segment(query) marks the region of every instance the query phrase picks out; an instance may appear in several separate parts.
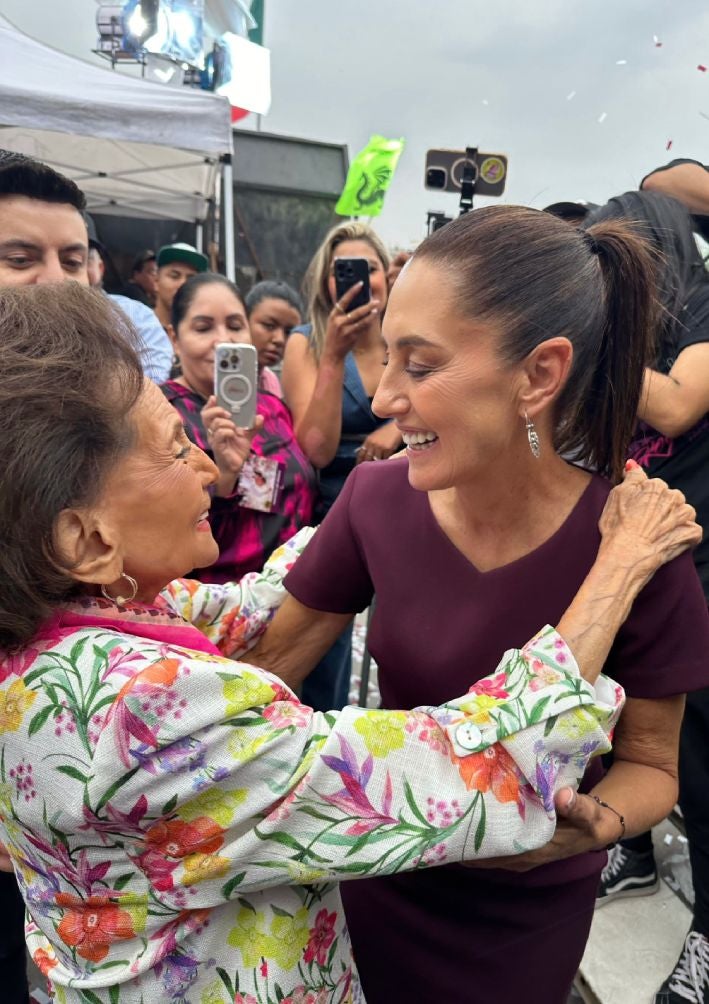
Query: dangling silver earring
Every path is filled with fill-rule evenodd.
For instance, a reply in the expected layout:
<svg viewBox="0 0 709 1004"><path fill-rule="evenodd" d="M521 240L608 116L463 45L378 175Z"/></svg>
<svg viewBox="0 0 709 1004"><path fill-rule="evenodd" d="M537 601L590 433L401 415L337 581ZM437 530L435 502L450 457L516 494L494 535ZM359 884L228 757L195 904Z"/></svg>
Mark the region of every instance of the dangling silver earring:
<svg viewBox="0 0 709 1004"><path fill-rule="evenodd" d="M539 458L541 453L540 440L533 422L525 411L525 417L526 429L529 445L531 452L535 458Z"/></svg>
<svg viewBox="0 0 709 1004"><path fill-rule="evenodd" d="M114 597L109 593L106 585L101 585L101 593L106 599L121 607L128 603L132 602L137 594L138 588L138 583L133 577L123 572L120 577L128 582L132 593L128 596L119 595Z"/></svg>

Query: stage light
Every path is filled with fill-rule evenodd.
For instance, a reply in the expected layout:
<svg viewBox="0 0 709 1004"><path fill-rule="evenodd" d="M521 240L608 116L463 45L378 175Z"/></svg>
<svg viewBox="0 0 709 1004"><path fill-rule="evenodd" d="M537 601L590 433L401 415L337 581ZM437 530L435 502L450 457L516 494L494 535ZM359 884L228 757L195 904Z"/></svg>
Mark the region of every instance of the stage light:
<svg viewBox="0 0 709 1004"><path fill-rule="evenodd" d="M97 44L97 51L111 57L122 49L124 40L123 25L123 8L121 3L101 3L96 14L96 26L99 33L99 38Z"/></svg>
<svg viewBox="0 0 709 1004"><path fill-rule="evenodd" d="M145 52L166 57L182 64L201 67L203 63L204 11L204 0L127 0L123 12L123 26L126 46L136 52Z"/></svg>
<svg viewBox="0 0 709 1004"><path fill-rule="evenodd" d="M129 0L124 4L123 17L123 27L125 39L125 46L135 51L142 49L147 41L155 35L158 29L158 23L160 8L160 0Z"/></svg>

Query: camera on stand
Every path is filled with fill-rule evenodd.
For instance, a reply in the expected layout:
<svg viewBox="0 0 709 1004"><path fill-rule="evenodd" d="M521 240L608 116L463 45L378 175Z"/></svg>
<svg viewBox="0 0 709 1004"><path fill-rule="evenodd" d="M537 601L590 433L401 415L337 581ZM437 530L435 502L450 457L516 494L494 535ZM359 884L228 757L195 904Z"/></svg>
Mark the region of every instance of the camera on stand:
<svg viewBox="0 0 709 1004"><path fill-rule="evenodd" d="M427 151L424 182L427 189L459 195L459 215L463 215L472 209L474 195L500 197L504 192L508 168L508 159L506 155L480 152L476 147L468 147L464 150L432 149ZM427 231L429 235L452 220L443 213L431 211L427 215Z"/></svg>

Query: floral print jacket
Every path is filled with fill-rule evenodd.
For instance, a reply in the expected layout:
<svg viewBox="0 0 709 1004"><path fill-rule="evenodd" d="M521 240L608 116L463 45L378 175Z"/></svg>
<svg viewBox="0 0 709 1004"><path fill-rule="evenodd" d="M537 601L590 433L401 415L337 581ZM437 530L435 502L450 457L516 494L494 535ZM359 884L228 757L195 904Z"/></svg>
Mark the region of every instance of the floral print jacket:
<svg viewBox="0 0 709 1004"><path fill-rule="evenodd" d="M302 705L277 678L232 658L254 643L285 594L281 581L311 531L303 531L275 554L264 570L228 586L177 580L149 607L85 599L64 608L24 652L0 660L0 833L10 850L28 911L27 945L61 1004L153 1004L164 1001L198 1004L340 1004L362 1000L338 891L339 880L522 851L546 843L554 829L553 791L580 778L589 758L609 749L608 736L623 703L622 689L602 677L594 688L581 679L572 656L557 632L547 627L521 651L506 652L496 672L445 706L397 712L349 708L338 714L319 714Z"/></svg>

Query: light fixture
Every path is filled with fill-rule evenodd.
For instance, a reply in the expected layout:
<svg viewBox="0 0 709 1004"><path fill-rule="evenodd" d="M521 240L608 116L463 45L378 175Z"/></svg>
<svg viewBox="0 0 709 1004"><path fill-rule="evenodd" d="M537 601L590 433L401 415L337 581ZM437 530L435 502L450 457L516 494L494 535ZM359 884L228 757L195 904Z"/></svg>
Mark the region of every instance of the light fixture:
<svg viewBox="0 0 709 1004"><path fill-rule="evenodd" d="M96 14L96 25L99 35L97 46L97 52L111 56L119 52L123 46L123 3L101 3Z"/></svg>
<svg viewBox="0 0 709 1004"><path fill-rule="evenodd" d="M204 0L127 0L123 9L124 46L137 53L144 52L165 57L186 65L201 67L203 63L204 17Z"/></svg>

